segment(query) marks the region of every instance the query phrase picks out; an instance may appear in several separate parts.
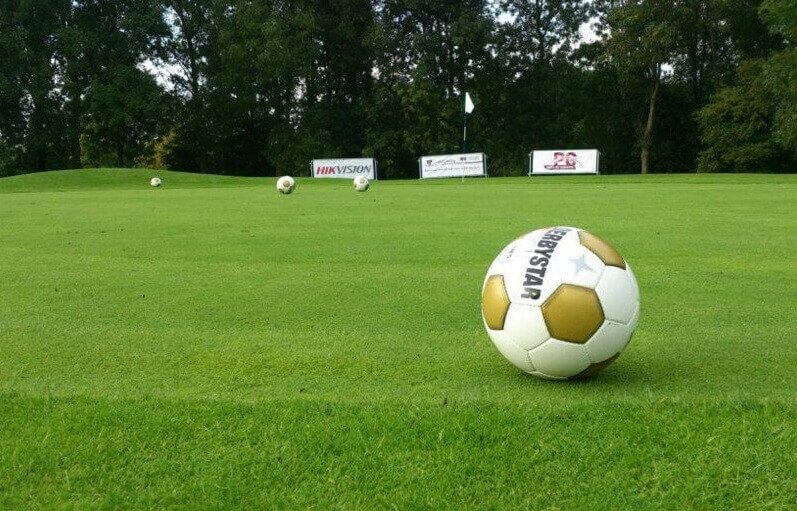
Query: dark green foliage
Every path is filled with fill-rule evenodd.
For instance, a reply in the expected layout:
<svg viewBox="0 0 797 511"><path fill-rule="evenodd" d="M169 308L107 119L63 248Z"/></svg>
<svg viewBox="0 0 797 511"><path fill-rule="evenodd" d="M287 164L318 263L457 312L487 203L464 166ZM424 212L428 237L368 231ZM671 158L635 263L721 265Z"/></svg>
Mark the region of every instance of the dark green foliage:
<svg viewBox="0 0 797 511"><path fill-rule="evenodd" d="M760 6L761 17L767 22L773 35L778 37L777 51L772 52L767 59L749 59L741 62L737 71L737 83L720 90L698 114L705 149L699 155L698 170L705 172L738 171L794 171L797 166L797 46L797 6L788 0L766 0Z"/></svg>
<svg viewBox="0 0 797 511"><path fill-rule="evenodd" d="M382 177L415 177L420 154L457 152L461 148L464 92L470 92L477 106L469 121L469 150L489 153L491 175L508 175L525 173L529 150L562 147L595 147L602 151L602 172L694 171L700 150L701 169L736 170L737 165L714 156L749 127L727 126L731 134L715 133L699 122L710 111L727 123L736 117L712 104L755 87L766 87L770 120L756 134L760 142L793 156L797 144L794 6L783 0L580 1L484 0L289 0L85 0L0 0L0 174L95 165L164 165L172 169L245 175L306 174L310 158L370 155L379 159ZM744 59L762 59L755 78L735 72ZM598 37L586 44L580 35L589 23ZM713 96L724 87L736 88Z"/></svg>
<svg viewBox="0 0 797 511"><path fill-rule="evenodd" d="M5 156L6 160L0 162L0 173L14 173L22 168L39 170L63 167L68 164L64 132L64 119L60 111L65 97L57 89L56 76L58 65L54 58L57 50L57 43L54 37L63 13L68 10L68 2L56 0L38 2L21 0L2 0L0 4L0 148L0 157Z"/></svg>
<svg viewBox="0 0 797 511"><path fill-rule="evenodd" d="M42 2L5 0L0 5L0 140L1 170L42 170L80 165L84 163L130 165L153 139L154 131L151 127L162 124L162 91L151 76L138 67L156 47L155 41L166 31L158 5L150 1L129 0L121 1L91 0L77 3L64 0L50 0ZM99 153L116 155L115 162L91 156Z"/></svg>
<svg viewBox="0 0 797 511"><path fill-rule="evenodd" d="M765 0L761 7L761 14L768 24L773 35L782 38L784 49L773 54L767 61L763 71L764 87L773 95L776 102L773 124L773 132L776 142L797 161L797 3L783 0Z"/></svg>
<svg viewBox="0 0 797 511"><path fill-rule="evenodd" d="M131 166L134 162L134 157L144 155L148 147L148 143L154 139L163 120L164 112L161 101L161 92L152 76L133 67L110 71L108 79L95 82L87 94L85 100L87 111L87 163L92 166L101 166L114 165L118 167ZM114 154L115 160L109 162L93 156L98 152L101 154L109 150Z"/></svg>
<svg viewBox="0 0 797 511"><path fill-rule="evenodd" d="M761 75L762 62L750 60L744 63L739 69L739 85L722 89L713 97L712 102L702 109L699 113L703 142L708 148L702 152L698 161L698 170L704 172L720 172L724 170L733 170L743 172L760 171L764 169L779 169L783 167L784 155L782 150L771 136L773 119L775 110L775 99L762 84Z"/></svg>

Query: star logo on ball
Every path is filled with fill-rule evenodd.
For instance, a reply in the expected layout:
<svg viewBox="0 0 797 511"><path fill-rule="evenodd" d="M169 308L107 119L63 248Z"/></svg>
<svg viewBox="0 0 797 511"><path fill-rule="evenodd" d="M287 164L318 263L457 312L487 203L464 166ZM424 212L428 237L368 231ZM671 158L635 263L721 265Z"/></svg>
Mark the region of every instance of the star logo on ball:
<svg viewBox="0 0 797 511"><path fill-rule="evenodd" d="M575 275L579 274L583 270L593 272L594 270L588 264L585 258L585 254L582 253L579 258L570 258L570 261L574 264L575 268Z"/></svg>

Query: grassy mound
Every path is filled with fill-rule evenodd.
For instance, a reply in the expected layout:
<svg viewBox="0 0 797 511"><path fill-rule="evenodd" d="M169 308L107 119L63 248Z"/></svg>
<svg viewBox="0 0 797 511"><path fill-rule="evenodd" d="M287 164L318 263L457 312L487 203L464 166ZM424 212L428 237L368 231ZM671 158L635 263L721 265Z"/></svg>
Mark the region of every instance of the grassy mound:
<svg viewBox="0 0 797 511"><path fill-rule="evenodd" d="M136 169L104 169L84 169L53 171L19 175L0 179L0 193L7 192L70 191L108 189L133 189L147 187L151 178L157 175L171 188L224 187L249 185L257 179L203 174L188 173L160 170Z"/></svg>

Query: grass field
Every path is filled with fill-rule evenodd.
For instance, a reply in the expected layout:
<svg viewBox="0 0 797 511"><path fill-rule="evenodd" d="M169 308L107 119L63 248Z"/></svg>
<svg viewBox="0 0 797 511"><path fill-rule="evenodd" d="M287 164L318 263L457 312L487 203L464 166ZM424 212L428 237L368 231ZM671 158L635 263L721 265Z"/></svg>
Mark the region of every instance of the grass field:
<svg viewBox="0 0 797 511"><path fill-rule="evenodd" d="M366 194L353 193L349 182L301 180L294 196L277 196L273 179L228 178L161 172L163 188L149 188L150 171L86 170L0 178L0 509L697 509L797 509L797 176L723 175L481 179L427 182L376 182ZM578 383L551 383L525 376L502 358L483 330L479 311L480 289L488 264L506 243L533 228L557 224L582 226L612 242L633 266L641 288L642 318L628 351L597 378Z"/></svg>

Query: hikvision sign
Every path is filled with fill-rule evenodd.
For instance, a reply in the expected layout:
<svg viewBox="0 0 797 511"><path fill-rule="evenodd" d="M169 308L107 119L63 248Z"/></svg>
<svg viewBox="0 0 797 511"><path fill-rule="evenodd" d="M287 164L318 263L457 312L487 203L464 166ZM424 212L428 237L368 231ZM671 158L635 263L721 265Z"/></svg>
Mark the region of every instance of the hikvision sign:
<svg viewBox="0 0 797 511"><path fill-rule="evenodd" d="M318 178L336 178L353 179L358 176L363 176L371 180L377 179L377 171L376 161L371 158L353 158L351 159L325 159L313 160L311 163L312 176Z"/></svg>

